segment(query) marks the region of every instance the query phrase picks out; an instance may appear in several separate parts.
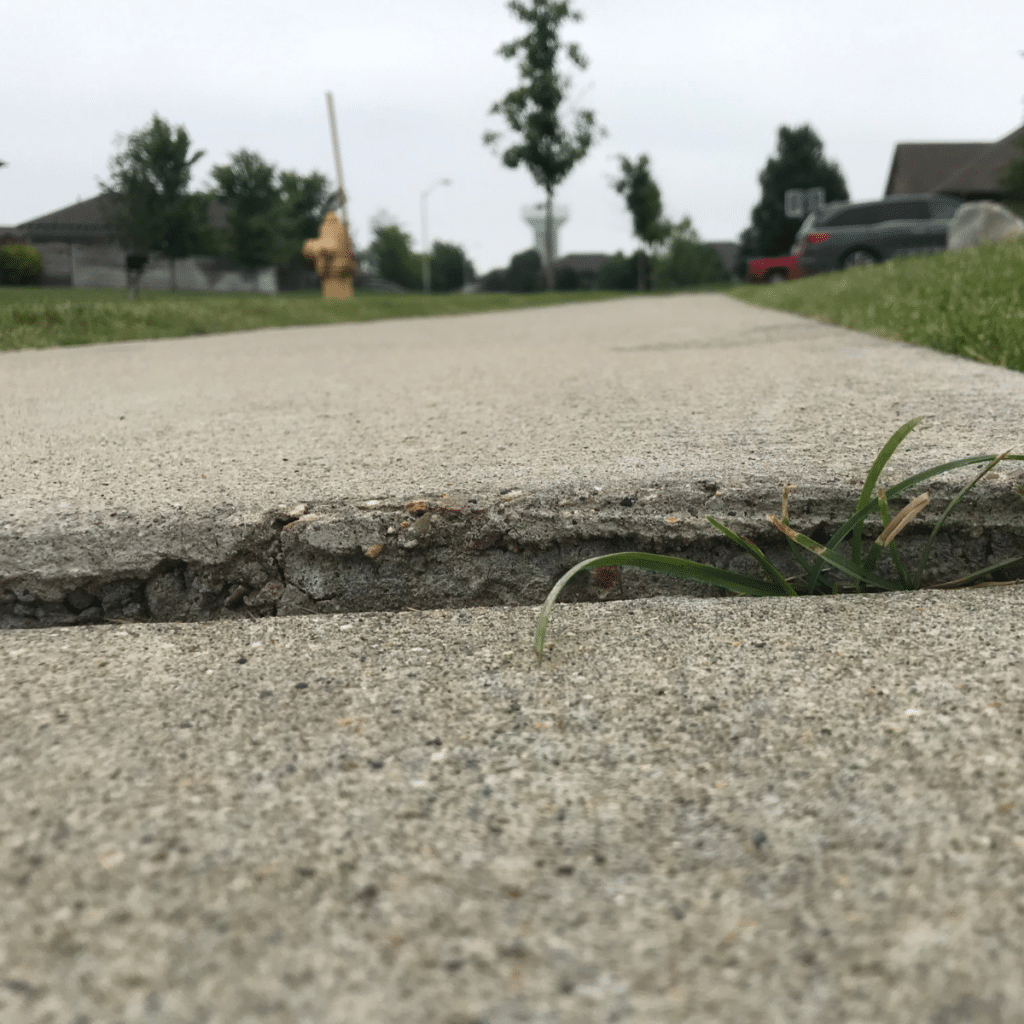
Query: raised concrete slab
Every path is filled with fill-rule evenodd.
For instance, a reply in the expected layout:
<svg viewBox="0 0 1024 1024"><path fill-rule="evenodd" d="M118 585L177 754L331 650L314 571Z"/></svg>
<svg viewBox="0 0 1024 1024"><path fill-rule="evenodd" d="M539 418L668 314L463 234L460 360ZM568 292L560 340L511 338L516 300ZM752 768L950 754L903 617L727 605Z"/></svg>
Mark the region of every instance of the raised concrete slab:
<svg viewBox="0 0 1024 1024"><path fill-rule="evenodd" d="M552 659L537 670L530 649L534 609L500 608L8 631L0 638L0 1018L7 1024L56 1022L385 1024L759 1022L873 1024L1017 1024L1024 1019L1024 738L1024 588L794 599L658 599L561 607L552 630Z"/></svg>
<svg viewBox="0 0 1024 1024"><path fill-rule="evenodd" d="M0 624L11 626L156 619L181 620L280 613L539 602L564 568L585 557L639 546L748 566L704 520L714 513L756 540L786 551L764 516L779 509L783 483L796 485L792 519L809 530L843 522L877 451L896 427L916 415L927 418L893 460L889 481L952 458L1022 447L1024 389L1017 373L743 304L722 294L630 299L514 312L237 333L228 335L0 354L0 428L7 444L0 468ZM1021 504L1009 491L1023 476L1019 462L1000 472L952 522L943 563L952 575L977 566L977 547L1006 558L1024 532ZM647 576L632 583L631 596L680 592L678 584ZM412 517L405 506L425 500L432 511ZM931 490L936 497L952 493L952 482Z"/></svg>

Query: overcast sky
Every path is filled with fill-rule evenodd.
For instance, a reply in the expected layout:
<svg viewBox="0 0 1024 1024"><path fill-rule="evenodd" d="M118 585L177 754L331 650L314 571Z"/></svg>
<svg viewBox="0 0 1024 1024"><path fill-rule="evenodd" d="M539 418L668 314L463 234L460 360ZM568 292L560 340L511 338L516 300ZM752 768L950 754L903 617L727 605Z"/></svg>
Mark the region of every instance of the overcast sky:
<svg viewBox="0 0 1024 1024"><path fill-rule="evenodd" d="M483 131L503 126L487 109L517 83L514 65L496 55L497 47L524 31L502 0L347 0L290 6L277 0L91 0L0 1L0 63L5 83L0 114L0 225L14 225L96 194L119 134L146 126L154 112L186 130L206 155L196 167L193 187L206 187L210 168L245 146L282 169L333 174L324 92L334 92L355 243L367 244L372 216L386 210L420 242L420 193L442 176L453 180L429 195L429 235L465 245L479 272L501 265L533 242L520 209L543 198L525 168L509 170L480 142ZM838 161L854 200L882 195L895 144L906 141L995 141L1024 121L1024 4L1019 0L779 0L575 0L585 20L567 25L563 38L580 43L591 64L584 73L571 68L578 105L593 109L609 133L568 177L555 197L571 211L558 245L561 253L630 251L635 245L622 200L610 187L617 154L648 154L670 217L690 216L703 240L736 240L759 197L758 174L775 147L778 127L810 123L824 141L827 158Z"/></svg>

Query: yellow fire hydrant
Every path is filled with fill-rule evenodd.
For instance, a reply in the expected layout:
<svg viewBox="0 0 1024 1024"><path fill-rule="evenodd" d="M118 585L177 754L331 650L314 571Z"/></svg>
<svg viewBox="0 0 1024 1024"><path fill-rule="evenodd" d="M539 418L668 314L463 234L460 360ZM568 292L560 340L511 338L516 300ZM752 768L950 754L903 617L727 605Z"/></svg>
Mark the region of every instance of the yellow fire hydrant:
<svg viewBox="0 0 1024 1024"><path fill-rule="evenodd" d="M318 238L304 241L302 255L314 264L317 273L321 280L323 298L328 299L340 299L353 297L353 278L358 268L346 226L333 211L327 213L322 223Z"/></svg>

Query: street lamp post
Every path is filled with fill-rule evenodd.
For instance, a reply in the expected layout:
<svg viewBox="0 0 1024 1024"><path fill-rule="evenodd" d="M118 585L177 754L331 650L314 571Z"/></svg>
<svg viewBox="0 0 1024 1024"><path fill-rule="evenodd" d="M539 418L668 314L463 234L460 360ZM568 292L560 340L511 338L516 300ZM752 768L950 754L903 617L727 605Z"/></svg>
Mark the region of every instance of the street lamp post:
<svg viewBox="0 0 1024 1024"><path fill-rule="evenodd" d="M423 279L423 291L428 294L431 290L430 273L430 258L428 244L427 213L427 200L431 191L439 185L452 185L451 179L441 178L421 193L421 220L423 251L422 273Z"/></svg>

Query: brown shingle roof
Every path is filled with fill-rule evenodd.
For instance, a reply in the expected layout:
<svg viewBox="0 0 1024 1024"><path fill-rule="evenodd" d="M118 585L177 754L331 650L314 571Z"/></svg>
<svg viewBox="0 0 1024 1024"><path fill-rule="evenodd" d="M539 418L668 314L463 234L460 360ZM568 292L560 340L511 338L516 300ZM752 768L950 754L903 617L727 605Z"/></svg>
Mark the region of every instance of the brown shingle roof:
<svg viewBox="0 0 1024 1024"><path fill-rule="evenodd" d="M936 192L940 183L989 148L990 142L962 142L958 143L901 143L896 146L885 192L885 196Z"/></svg>
<svg viewBox="0 0 1024 1024"><path fill-rule="evenodd" d="M597 274L610 257L603 254L590 253L586 254L571 254L561 257L553 262L556 269L568 268L583 274Z"/></svg>
<svg viewBox="0 0 1024 1024"><path fill-rule="evenodd" d="M116 232L112 224L116 198L107 192L18 225L16 229L17 233L31 241L55 241L79 243L110 243L116 240ZM220 202L212 200L208 207L208 223L215 228L227 228L226 210Z"/></svg>
<svg viewBox="0 0 1024 1024"><path fill-rule="evenodd" d="M901 143L896 146L885 192L885 196L917 193L940 192L968 199L985 198L1002 199L1004 192L999 182L1009 163L1020 155L1019 146L1024 140L1024 125L993 143Z"/></svg>
<svg viewBox="0 0 1024 1024"><path fill-rule="evenodd" d="M936 191L980 198L1001 198L1004 192L999 180L1004 174L1009 163L1021 156L1021 147L1024 142L1024 126L1021 126L1002 139L988 146L972 160L942 181Z"/></svg>

